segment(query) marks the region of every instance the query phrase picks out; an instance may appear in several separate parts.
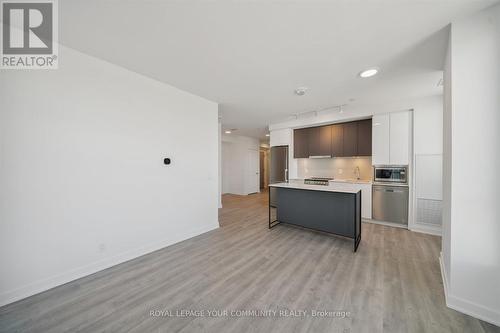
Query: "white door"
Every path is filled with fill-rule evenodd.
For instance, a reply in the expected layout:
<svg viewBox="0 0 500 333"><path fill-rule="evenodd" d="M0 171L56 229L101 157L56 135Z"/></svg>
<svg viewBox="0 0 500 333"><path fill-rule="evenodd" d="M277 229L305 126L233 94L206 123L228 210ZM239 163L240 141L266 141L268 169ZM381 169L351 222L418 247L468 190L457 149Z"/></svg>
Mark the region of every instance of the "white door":
<svg viewBox="0 0 500 333"><path fill-rule="evenodd" d="M246 192L247 194L259 192L260 177L259 152L258 150L249 149L247 152L246 164L245 169L246 170L245 185Z"/></svg>

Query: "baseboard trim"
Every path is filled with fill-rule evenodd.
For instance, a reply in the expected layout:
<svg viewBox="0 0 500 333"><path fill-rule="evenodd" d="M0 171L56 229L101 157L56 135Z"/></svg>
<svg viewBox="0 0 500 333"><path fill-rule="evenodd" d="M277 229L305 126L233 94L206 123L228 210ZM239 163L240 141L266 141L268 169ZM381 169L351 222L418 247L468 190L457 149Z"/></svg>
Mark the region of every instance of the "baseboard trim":
<svg viewBox="0 0 500 333"><path fill-rule="evenodd" d="M392 227L400 228L409 230L413 232L416 232L428 234L439 236L441 236L441 227L437 228L432 226L420 225L415 225L415 224L411 226L403 225L395 223L388 222L362 218L362 222L369 223L381 225Z"/></svg>
<svg viewBox="0 0 500 333"><path fill-rule="evenodd" d="M381 221L370 219L368 219L362 218L362 222L368 223L375 224L392 227L404 229L408 229L407 226L408 225L402 225L394 223Z"/></svg>
<svg viewBox="0 0 500 333"><path fill-rule="evenodd" d="M0 307L43 292L59 286L84 277L139 257L202 234L219 228L219 224L217 220L213 225L195 229L181 236L177 234L167 240L163 240L150 245L138 248L83 266L36 282L11 291L6 292L0 295Z"/></svg>
<svg viewBox="0 0 500 333"><path fill-rule="evenodd" d="M460 312L492 324L500 327L500 313L494 310L472 302L463 299L455 296L450 293L449 285L449 281L444 266L441 252L439 257L439 261L440 265L443 284L444 290L445 300L447 307Z"/></svg>
<svg viewBox="0 0 500 333"><path fill-rule="evenodd" d="M414 224L408 229L415 232L416 232L434 235L437 236L442 236L442 230L441 226L437 227L435 226L431 226L419 224Z"/></svg>
<svg viewBox="0 0 500 333"><path fill-rule="evenodd" d="M439 262L440 266L442 279L444 292L445 297L445 301L448 307L448 279L446 273L446 271L444 267L442 255L442 252L440 252L439 258Z"/></svg>

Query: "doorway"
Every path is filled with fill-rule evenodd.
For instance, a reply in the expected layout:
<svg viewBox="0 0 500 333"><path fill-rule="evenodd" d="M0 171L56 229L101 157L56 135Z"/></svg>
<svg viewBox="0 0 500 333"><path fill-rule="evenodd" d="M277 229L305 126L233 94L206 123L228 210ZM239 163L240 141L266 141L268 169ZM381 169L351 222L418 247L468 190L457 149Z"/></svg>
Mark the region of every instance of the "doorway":
<svg viewBox="0 0 500 333"><path fill-rule="evenodd" d="M263 147L261 147L259 152L260 176L260 189L263 190L267 189L269 182L269 148Z"/></svg>

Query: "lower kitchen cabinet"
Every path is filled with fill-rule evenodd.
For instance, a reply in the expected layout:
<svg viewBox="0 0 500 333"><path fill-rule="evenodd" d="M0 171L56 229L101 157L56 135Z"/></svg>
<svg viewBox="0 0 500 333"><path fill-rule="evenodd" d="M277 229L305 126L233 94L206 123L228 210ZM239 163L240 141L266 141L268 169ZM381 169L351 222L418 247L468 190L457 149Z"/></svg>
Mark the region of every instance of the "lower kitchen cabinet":
<svg viewBox="0 0 500 333"><path fill-rule="evenodd" d="M342 190L356 191L361 190L361 204L362 218L367 219L372 219L372 183L358 183L342 181L332 181L329 185L335 189Z"/></svg>

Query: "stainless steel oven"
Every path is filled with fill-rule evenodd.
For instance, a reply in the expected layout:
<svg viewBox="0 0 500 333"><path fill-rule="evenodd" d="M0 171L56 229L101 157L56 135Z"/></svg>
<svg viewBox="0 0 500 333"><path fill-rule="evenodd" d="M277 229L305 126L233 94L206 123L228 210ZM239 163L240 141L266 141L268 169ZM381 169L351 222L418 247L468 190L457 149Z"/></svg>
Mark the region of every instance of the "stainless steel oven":
<svg viewBox="0 0 500 333"><path fill-rule="evenodd" d="M387 183L391 183L406 184L408 183L407 178L407 166L374 166L374 173L373 178L374 182Z"/></svg>

